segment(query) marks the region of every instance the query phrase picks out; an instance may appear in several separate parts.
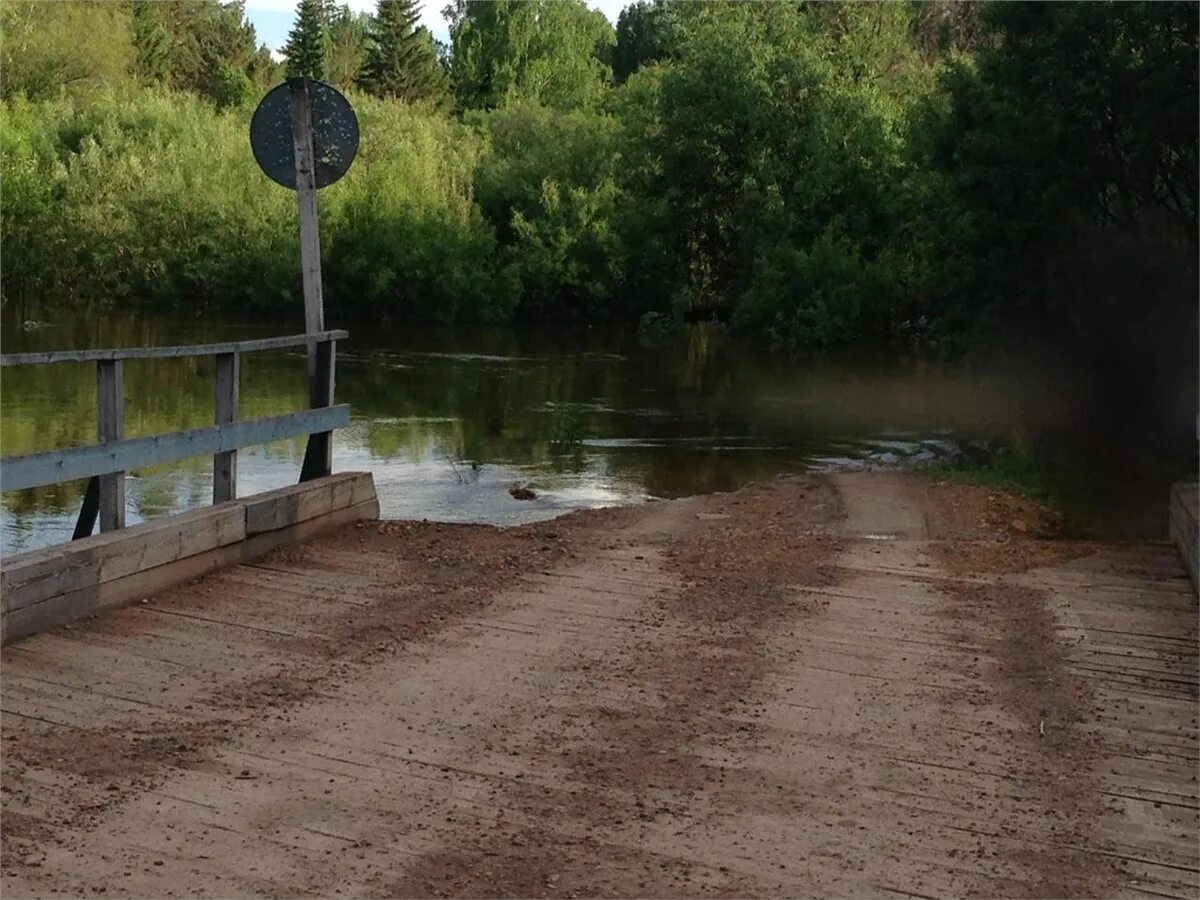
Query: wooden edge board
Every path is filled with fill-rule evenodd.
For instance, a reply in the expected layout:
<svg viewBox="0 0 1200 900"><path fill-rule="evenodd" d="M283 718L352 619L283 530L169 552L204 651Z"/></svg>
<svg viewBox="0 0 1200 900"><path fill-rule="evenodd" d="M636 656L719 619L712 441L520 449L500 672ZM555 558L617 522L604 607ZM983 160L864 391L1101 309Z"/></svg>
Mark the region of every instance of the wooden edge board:
<svg viewBox="0 0 1200 900"><path fill-rule="evenodd" d="M1193 590L1200 594L1200 485L1192 483L1178 483L1171 486L1168 520L1169 534L1184 562L1193 586Z"/></svg>
<svg viewBox="0 0 1200 900"><path fill-rule="evenodd" d="M202 509L193 510L127 528L17 555L0 561L0 612L13 612L57 597L116 580L219 547L244 541L250 534L246 523L254 512L255 534L277 530L377 499L371 473L349 471Z"/></svg>
<svg viewBox="0 0 1200 900"><path fill-rule="evenodd" d="M0 563L0 610L7 611L40 602L53 596L107 581L220 546L245 540L245 507L234 502L189 512L7 558Z"/></svg>
<svg viewBox="0 0 1200 900"><path fill-rule="evenodd" d="M373 479L370 473L353 472L334 475L246 498L246 531L248 536L280 528L373 498L375 494Z"/></svg>
<svg viewBox="0 0 1200 900"><path fill-rule="evenodd" d="M3 613L0 617L0 645L106 610L131 605L160 591L193 580L217 569L248 562L278 547L307 540L327 530L357 521L378 518L378 500L372 499L270 532L264 532L241 541L209 550L110 581L60 595L32 606Z"/></svg>

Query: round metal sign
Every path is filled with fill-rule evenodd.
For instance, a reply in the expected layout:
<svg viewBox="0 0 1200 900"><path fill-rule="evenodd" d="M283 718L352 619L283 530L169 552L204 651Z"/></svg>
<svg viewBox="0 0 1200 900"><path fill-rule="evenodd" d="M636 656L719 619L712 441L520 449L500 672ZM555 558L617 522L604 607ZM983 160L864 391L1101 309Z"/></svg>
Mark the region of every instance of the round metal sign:
<svg viewBox="0 0 1200 900"><path fill-rule="evenodd" d="M347 99L333 87L321 81L310 80L308 84L312 108L313 136L316 187L321 188L335 182L345 174L357 154L359 142L359 128L357 118ZM277 86L267 93L254 112L250 126L250 141L255 159L266 175L281 186L296 190L291 92L288 83Z"/></svg>

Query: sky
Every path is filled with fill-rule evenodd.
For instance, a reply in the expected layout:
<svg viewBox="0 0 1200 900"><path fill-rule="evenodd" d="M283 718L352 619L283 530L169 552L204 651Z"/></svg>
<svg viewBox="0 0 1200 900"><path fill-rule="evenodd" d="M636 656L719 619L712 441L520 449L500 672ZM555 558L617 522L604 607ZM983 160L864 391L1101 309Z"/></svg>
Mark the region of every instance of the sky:
<svg viewBox="0 0 1200 900"><path fill-rule="evenodd" d="M245 0L246 17L255 27L258 40L276 52L284 45L294 20L296 0ZM448 41L448 27L441 15L446 0L429 0L423 5L421 22L440 40ZM587 0L589 5L602 11L614 25L621 9L626 5L627 0ZM374 0L339 0L357 11L374 11L376 5Z"/></svg>

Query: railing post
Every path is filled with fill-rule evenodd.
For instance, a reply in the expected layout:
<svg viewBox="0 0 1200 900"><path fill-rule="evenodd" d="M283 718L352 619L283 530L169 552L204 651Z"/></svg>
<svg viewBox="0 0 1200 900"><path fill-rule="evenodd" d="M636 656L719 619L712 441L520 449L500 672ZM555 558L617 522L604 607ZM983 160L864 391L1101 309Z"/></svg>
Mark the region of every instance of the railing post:
<svg viewBox="0 0 1200 900"><path fill-rule="evenodd" d="M236 352L216 354L216 402L215 425L223 425L237 421L239 410L240 378L240 354ZM237 480L237 450L213 454L213 501L215 505L236 498Z"/></svg>
<svg viewBox="0 0 1200 900"><path fill-rule="evenodd" d="M319 408L333 405L335 382L335 340L318 341L315 348L315 375L311 382L310 404L312 408ZM332 432L322 432L309 435L300 478L301 482L332 474Z"/></svg>
<svg viewBox="0 0 1200 900"><path fill-rule="evenodd" d="M97 361L97 379L98 435L101 444L122 440L124 432L123 361L119 359ZM99 512L101 533L125 527L125 472L117 472L99 477Z"/></svg>

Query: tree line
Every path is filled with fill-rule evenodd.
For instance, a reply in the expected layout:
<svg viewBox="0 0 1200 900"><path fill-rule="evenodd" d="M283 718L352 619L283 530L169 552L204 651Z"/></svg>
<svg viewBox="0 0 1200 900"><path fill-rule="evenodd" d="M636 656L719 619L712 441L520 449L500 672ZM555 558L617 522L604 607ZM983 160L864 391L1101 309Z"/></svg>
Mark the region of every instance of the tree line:
<svg viewBox="0 0 1200 900"><path fill-rule="evenodd" d="M293 312L298 282L293 198L257 173L245 141L253 104L286 73L324 78L350 94L362 123L362 154L347 177L320 195L327 299L333 313L395 322L626 321L656 331L687 321L718 318L743 333L795 348L869 339L952 349L1011 330L1128 332L1131 309L1145 330L1193 327L1197 237L1197 5L1189 3L703 2L639 1L624 8L615 27L581 0L455 0L446 10L450 41L443 47L422 27L414 0L382 0L369 16L323 0L301 0L281 67L257 41L240 4L207 0L37 3L11 0L0 7L3 293L4 302Z"/></svg>

